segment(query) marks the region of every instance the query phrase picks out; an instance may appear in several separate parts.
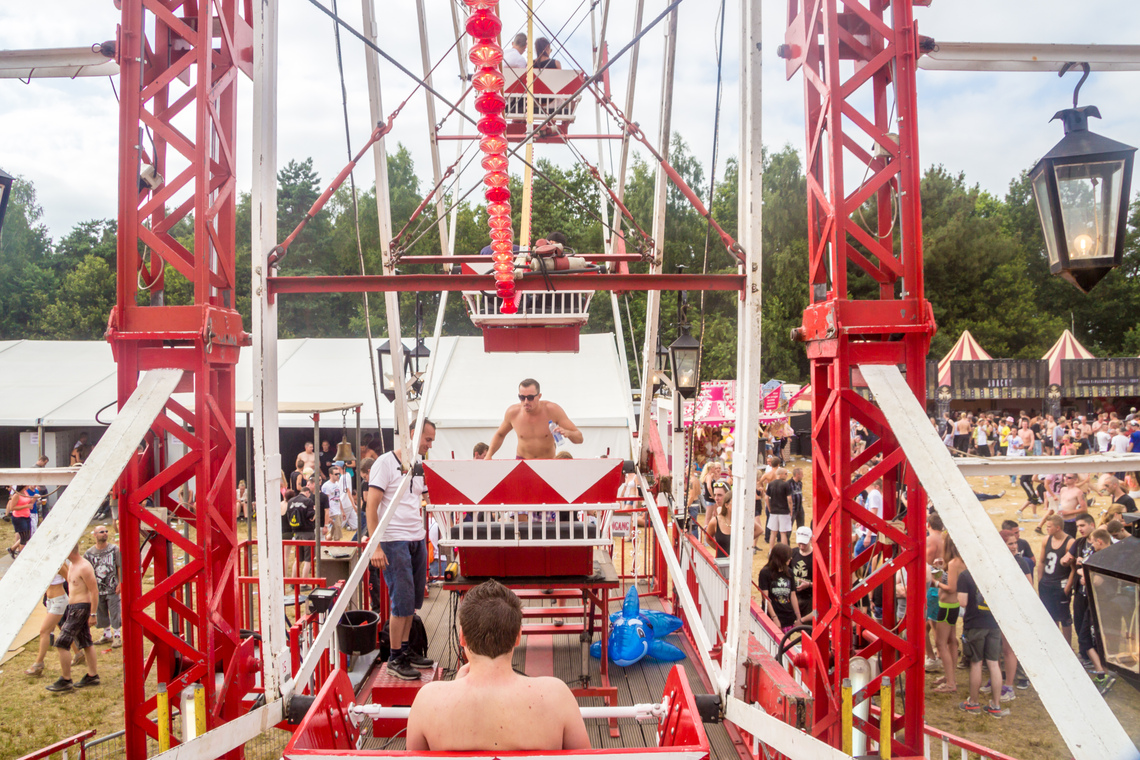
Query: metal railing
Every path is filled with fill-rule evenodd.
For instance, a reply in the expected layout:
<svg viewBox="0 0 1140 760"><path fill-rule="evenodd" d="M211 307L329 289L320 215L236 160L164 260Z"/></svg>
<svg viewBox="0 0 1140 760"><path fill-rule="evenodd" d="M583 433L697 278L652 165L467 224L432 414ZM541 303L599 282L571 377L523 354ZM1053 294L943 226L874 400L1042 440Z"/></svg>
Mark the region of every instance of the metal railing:
<svg viewBox="0 0 1140 760"><path fill-rule="evenodd" d="M435 517L441 528L441 547L582 546L608 546L612 544L610 524L614 503L592 503L588 504L551 504L471 505L470 510L458 511L454 505L429 506L428 511ZM464 521L467 514L472 516L472 521ZM565 513L570 513L571 519L565 519Z"/></svg>
<svg viewBox="0 0 1140 760"><path fill-rule="evenodd" d="M45 760L57 755L63 760L69 760L73 757L83 760L87 757L84 744L85 740L95 735L95 730L88 730L23 756L20 760Z"/></svg>
<svg viewBox="0 0 1140 760"><path fill-rule="evenodd" d="M479 292L464 292L463 296L467 304L471 318L476 325L497 323L554 325L559 324L578 324L587 322L593 291L526 291L521 294L517 314L504 314L499 311L502 301L496 295Z"/></svg>

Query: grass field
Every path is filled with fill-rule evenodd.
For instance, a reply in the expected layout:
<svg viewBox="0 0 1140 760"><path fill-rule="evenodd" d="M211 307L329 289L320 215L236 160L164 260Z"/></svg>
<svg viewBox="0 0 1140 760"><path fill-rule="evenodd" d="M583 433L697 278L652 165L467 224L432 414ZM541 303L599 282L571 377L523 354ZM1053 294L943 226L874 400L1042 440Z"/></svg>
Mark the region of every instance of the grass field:
<svg viewBox="0 0 1140 760"><path fill-rule="evenodd" d="M0 666L0 692L5 696L0 712L0 758L15 758L91 727L101 736L122 729L124 716L121 649L102 647L98 651L101 686L59 695L48 692L43 687L59 676L59 664L54 651L49 651L43 678L26 677L22 672L34 662L36 640L30 641L22 652ZM926 723L1023 760L1048 760L1071 757L1034 690L1020 691L1010 707L1011 715L1001 720L965 714L956 707L966 696L967 673L959 670L959 694L943 695L927 690ZM1011 486L1007 477L971 478L975 491L996 494L1005 491L1003 498L982 502L995 524L1014 516L1023 499L1019 488ZM1136 743L1140 745L1140 693L1120 679L1105 699ZM0 544L7 546L14 539L11 523L0 521ZM1033 523L1025 522L1022 535L1038 550L1042 539L1032 532ZM755 554L753 578L766 561L767 551L763 547ZM805 505L810 516L810 484L805 489ZM93 541L88 532L81 546L85 550ZM928 684L939 674L928 674ZM270 749L265 757L276 756ZM805 468L810 481L810 465Z"/></svg>

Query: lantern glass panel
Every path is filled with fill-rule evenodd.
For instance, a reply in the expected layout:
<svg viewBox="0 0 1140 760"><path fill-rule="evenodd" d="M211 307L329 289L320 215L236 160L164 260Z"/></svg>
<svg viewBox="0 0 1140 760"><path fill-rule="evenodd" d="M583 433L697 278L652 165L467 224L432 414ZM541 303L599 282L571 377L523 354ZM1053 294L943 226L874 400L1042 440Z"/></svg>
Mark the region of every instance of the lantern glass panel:
<svg viewBox="0 0 1140 760"><path fill-rule="evenodd" d="M1120 200L1125 161L1117 160L1076 164L1062 164L1054 166L1063 223L1070 261L1114 256Z"/></svg>
<svg viewBox="0 0 1140 760"><path fill-rule="evenodd" d="M1039 215L1042 225L1049 261L1051 267L1059 266L1060 262L1056 237L1056 230L1049 198L1048 178L1046 169L1043 165L1032 177L1031 181Z"/></svg>
<svg viewBox="0 0 1140 760"><path fill-rule="evenodd" d="M685 389L695 389L697 385L697 368L699 352L698 347L691 348L671 347L673 361L674 381L678 388Z"/></svg>
<svg viewBox="0 0 1140 760"><path fill-rule="evenodd" d="M1125 580L1085 568L1093 587L1098 628L1103 642L1106 664L1140 675L1140 626L1137 615L1140 605L1140 587L1135 580Z"/></svg>

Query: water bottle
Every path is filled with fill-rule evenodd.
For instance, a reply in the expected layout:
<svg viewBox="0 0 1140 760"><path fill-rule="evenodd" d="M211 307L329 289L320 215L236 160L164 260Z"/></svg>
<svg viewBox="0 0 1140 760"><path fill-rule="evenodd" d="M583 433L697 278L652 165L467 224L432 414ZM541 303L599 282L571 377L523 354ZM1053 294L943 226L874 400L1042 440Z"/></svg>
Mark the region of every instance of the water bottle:
<svg viewBox="0 0 1140 760"><path fill-rule="evenodd" d="M548 427L555 442L557 448L564 445L565 439L563 435L557 431L557 424L552 420L548 422Z"/></svg>

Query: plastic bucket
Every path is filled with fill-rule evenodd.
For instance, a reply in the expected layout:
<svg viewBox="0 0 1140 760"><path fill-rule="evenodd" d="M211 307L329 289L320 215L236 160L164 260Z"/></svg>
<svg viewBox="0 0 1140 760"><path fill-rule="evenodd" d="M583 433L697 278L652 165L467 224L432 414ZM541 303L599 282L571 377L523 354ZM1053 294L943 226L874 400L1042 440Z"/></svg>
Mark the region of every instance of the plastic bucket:
<svg viewBox="0 0 1140 760"><path fill-rule="evenodd" d="M348 610L342 616L337 626L338 645L340 650L348 654L361 654L373 651L377 648L377 629L379 621L379 614L370 610Z"/></svg>

